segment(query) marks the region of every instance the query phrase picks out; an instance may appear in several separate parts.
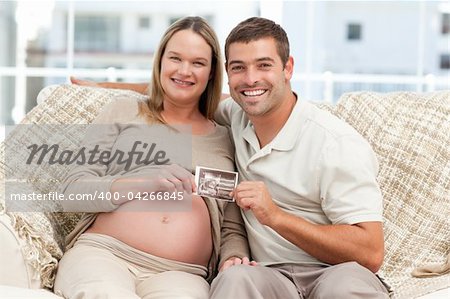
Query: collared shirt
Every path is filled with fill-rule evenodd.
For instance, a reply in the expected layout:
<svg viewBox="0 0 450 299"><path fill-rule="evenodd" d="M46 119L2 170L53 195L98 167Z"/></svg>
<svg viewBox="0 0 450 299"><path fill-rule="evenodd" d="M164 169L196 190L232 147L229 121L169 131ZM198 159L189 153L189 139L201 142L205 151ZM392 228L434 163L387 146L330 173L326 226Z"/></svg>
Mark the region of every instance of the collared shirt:
<svg viewBox="0 0 450 299"><path fill-rule="evenodd" d="M349 125L331 114L305 101L298 100L286 123L274 139L268 144L261 148L252 124L240 107L231 98L221 102L215 118L220 123L230 126L236 150L236 165L242 180L263 181L267 185L273 200L280 208L315 224L352 224L371 221L382 221L382 196L376 180L378 165L376 157L367 141ZM242 212L245 221L251 252L254 259L263 264L273 264L286 262L324 264L311 256L267 226L261 225L250 210Z"/></svg>

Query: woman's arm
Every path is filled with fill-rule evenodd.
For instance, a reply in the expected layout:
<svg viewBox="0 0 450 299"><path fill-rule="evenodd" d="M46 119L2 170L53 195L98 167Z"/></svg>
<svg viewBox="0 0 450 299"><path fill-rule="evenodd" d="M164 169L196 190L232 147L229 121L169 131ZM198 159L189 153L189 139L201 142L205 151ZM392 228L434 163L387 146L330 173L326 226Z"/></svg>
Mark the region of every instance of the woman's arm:
<svg viewBox="0 0 450 299"><path fill-rule="evenodd" d="M255 265L255 262L250 262L248 258L250 256L247 236L244 223L240 212L240 208L234 203L224 203L224 217L221 232L221 242L219 268L221 272L232 265L241 264L248 264Z"/></svg>
<svg viewBox="0 0 450 299"><path fill-rule="evenodd" d="M64 179L60 187L60 193L64 194L65 200L61 202L65 211L76 212L105 212L114 210L117 206L110 200L103 200L110 197L110 187L115 177L107 174L108 165L97 162L99 157L100 153L110 151L119 133L118 126L111 124L107 125L101 124L90 124L86 131L86 135L80 147L80 152L83 150L85 156L83 161L73 167ZM90 200L70 200L77 197L80 198L90 198Z"/></svg>
<svg viewBox="0 0 450 299"><path fill-rule="evenodd" d="M115 156L115 151L128 153L125 149L113 148L122 132L123 126L135 117L138 111L137 102L129 99L120 99L107 105L88 128L83 144L80 148L84 149L85 157L84 161L72 168L60 186L60 193L64 194L66 199L77 197L91 198L88 200L64 200L62 204L65 211L78 212L108 212L114 210L121 204L126 202L135 195L139 194L164 191L173 192L185 191L191 193L195 185L193 175L187 170L177 165L148 165L141 168L139 172L127 173L126 169L117 168L119 162L114 159L103 163L101 156L108 159Z"/></svg>

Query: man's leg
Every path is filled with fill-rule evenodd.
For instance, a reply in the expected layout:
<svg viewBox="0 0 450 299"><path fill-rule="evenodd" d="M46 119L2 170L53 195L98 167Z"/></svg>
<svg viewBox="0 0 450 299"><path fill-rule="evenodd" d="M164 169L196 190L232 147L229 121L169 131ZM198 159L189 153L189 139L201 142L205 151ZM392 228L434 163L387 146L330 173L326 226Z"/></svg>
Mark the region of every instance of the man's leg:
<svg viewBox="0 0 450 299"><path fill-rule="evenodd" d="M348 262L310 272L318 278L308 277L305 271L305 267L299 267L298 272L303 272L293 276L294 281L305 286L306 297L311 299L318 298L324 299L328 298L333 299L358 299L362 298L369 299L385 299L389 298L387 290L378 278L369 270L355 262Z"/></svg>
<svg viewBox="0 0 450 299"><path fill-rule="evenodd" d="M294 284L286 277L281 274L277 270L262 266L255 266L240 265L234 266L222 272L214 279L211 286L210 295L210 299L237 298L250 298L254 299L273 298L288 299L293 298L297 299L302 298L298 293Z"/></svg>
<svg viewBox="0 0 450 299"><path fill-rule="evenodd" d="M209 285L205 279L198 275L179 271L168 271L156 274L152 274L148 277L144 279L140 278L136 288L136 293L143 299L170 299L174 298L183 299L208 299Z"/></svg>

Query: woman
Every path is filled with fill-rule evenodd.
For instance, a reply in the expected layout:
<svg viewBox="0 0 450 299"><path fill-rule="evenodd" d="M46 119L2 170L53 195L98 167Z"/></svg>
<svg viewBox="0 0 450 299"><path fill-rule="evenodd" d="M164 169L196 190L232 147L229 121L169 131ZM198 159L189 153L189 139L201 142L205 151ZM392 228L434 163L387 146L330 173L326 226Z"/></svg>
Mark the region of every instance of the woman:
<svg viewBox="0 0 450 299"><path fill-rule="evenodd" d="M188 125L192 127L192 163L189 170L175 164L158 166L135 164L127 169L125 163L111 162L107 164L84 165L75 167L62 184L62 190L66 196L80 193L117 195L117 200L100 200L84 203L82 210L95 213L86 214L68 238L68 249L60 263L55 283L55 291L68 298L208 298L209 282L219 266L223 269L233 264L248 263L248 247L244 228L238 207L233 203L227 203L192 195L192 209L176 212L165 210L133 212L148 204L139 200L130 200L130 194L136 198L156 192L182 192L190 195L195 188L191 171L198 165L229 170L234 170L233 149L226 129L219 126L211 120L220 98L222 74L219 44L213 31L204 20L198 17L187 17L173 24L165 33L155 56L151 86L150 100L146 103L125 99L116 101L104 108L94 123L99 124L113 124L92 129L87 147L97 146L98 153L105 151L129 153L132 146L129 140L136 140L137 136L144 142L151 142L153 137L145 133L146 124L157 125ZM72 202L66 201L65 208L79 211L81 207L71 207ZM177 134L177 130L168 130L169 134Z"/></svg>

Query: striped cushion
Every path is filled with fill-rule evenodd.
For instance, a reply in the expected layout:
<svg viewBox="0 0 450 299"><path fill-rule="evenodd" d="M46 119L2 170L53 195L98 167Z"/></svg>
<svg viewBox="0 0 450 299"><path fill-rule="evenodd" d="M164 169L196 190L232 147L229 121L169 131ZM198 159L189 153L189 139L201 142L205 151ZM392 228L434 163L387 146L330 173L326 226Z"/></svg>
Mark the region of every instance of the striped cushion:
<svg viewBox="0 0 450 299"><path fill-rule="evenodd" d="M0 146L0 212L4 212L5 206L4 191L6 179L8 192L24 193L25 191L43 194L57 190L60 182L69 171L70 165L51 165L44 163L36 167L32 167L24 162L28 159L29 151L25 150L27 145L34 144L58 144L62 148L77 148L84 136L85 125L91 122L97 115L103 106L110 102L117 96L124 96L143 100L145 96L129 91L84 87L73 85L62 85L49 90L44 101L27 114L19 126L15 127ZM12 220L17 234L26 241L26 245L22 250L27 261L36 271L35 276L41 279L41 287L52 288L55 276L57 264L63 253L65 236L71 231L79 219L81 215L76 213L12 212L7 209L6 212ZM10 183L12 178L22 178L27 181L15 185ZM38 210L43 207L37 201L33 208ZM50 210L61 210L58 206L51 206Z"/></svg>
<svg viewBox="0 0 450 299"><path fill-rule="evenodd" d="M450 275L445 275L440 277L424 279L411 277L411 270L421 264L433 262L443 262L450 250L450 91L430 93L422 93L400 92L383 94L370 92L359 92L344 94L335 107L334 114L348 122L370 142L378 157L380 168L378 179L384 198L385 261L381 271L395 291L394 298L410 298L436 290L450 286Z"/></svg>

